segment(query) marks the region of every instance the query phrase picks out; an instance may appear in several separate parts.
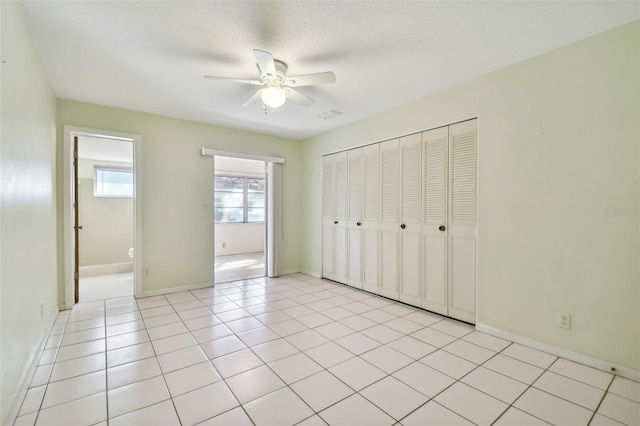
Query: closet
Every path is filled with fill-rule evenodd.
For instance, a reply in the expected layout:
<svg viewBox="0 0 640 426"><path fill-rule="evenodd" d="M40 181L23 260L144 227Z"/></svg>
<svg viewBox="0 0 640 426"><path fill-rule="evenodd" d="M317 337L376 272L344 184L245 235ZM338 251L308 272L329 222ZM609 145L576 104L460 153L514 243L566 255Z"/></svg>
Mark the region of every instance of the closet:
<svg viewBox="0 0 640 426"><path fill-rule="evenodd" d="M471 323L475 323L476 285L476 260L477 146L477 119L446 126L330 155L323 156L323 277Z"/></svg>

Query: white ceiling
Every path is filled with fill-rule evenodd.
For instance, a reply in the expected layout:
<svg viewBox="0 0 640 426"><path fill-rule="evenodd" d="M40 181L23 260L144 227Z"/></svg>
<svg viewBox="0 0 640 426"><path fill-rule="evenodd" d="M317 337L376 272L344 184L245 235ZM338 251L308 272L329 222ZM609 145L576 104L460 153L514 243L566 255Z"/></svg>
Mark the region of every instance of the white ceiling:
<svg viewBox="0 0 640 426"><path fill-rule="evenodd" d="M133 163L133 143L129 141L117 139L112 139L90 136L81 135L78 140L78 157L82 159L99 160L112 162Z"/></svg>
<svg viewBox="0 0 640 426"><path fill-rule="evenodd" d="M21 3L31 32L57 97L136 110L297 139L302 139L391 108L474 77L639 19L639 1L468 1L389 1L121 1L27 2ZM252 48L268 51L289 64L289 76L333 70L338 81L334 84L298 89L317 101L308 109L289 102L265 115L260 104L249 107L241 106L257 88L251 86L202 79L204 74L249 79L258 77ZM330 120L317 117L332 109L344 113Z"/></svg>

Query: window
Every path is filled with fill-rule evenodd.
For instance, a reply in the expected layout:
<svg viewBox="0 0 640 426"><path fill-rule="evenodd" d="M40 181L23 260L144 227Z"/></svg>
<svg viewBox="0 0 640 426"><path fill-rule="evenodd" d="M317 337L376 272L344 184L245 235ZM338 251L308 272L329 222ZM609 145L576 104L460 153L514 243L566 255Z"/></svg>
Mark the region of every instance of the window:
<svg viewBox="0 0 640 426"><path fill-rule="evenodd" d="M264 222L265 214L265 178L241 177L216 175L214 184L215 214L215 222L220 223L235 223Z"/></svg>
<svg viewBox="0 0 640 426"><path fill-rule="evenodd" d="M133 173L132 168L107 166L102 166L94 165L94 197L133 197Z"/></svg>

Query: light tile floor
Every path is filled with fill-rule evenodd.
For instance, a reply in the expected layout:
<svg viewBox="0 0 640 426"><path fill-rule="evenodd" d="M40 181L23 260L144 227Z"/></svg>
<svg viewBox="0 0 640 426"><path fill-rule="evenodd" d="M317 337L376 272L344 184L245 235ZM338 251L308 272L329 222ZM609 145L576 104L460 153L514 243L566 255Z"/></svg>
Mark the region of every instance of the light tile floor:
<svg viewBox="0 0 640 426"><path fill-rule="evenodd" d="M81 277L79 283L79 298L81 303L128 296L133 296L134 292L134 287L133 272L86 277Z"/></svg>
<svg viewBox="0 0 640 426"><path fill-rule="evenodd" d="M640 383L623 378L475 331L473 327L339 284L298 274L276 279L261 278L217 285L211 288L135 300L131 297L79 304L72 310L59 313L15 424L62 425L78 424L121 425L323 425L541 425L640 425Z"/></svg>
<svg viewBox="0 0 640 426"><path fill-rule="evenodd" d="M215 284L223 283L252 278L263 277L266 275L265 270L265 252L256 252L254 253L249 253L232 255L218 256L215 257Z"/></svg>

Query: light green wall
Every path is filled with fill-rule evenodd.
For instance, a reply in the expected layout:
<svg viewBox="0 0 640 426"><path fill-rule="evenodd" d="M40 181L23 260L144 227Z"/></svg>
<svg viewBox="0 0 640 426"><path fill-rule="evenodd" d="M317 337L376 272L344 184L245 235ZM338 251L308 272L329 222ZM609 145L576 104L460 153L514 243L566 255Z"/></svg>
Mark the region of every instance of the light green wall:
<svg viewBox="0 0 640 426"><path fill-rule="evenodd" d="M306 140L303 146L303 215L310 226L305 227L303 270L319 273L321 269L321 155L328 153L479 116L478 283L478 322L516 334L636 369L640 368L639 222L640 70L639 22L634 23L497 71L364 120ZM573 330L559 329L554 321L556 312L572 313ZM607 217L607 209L637 209L626 217Z"/></svg>
<svg viewBox="0 0 640 426"><path fill-rule="evenodd" d="M12 2L0 2L1 28L1 137L0 162L1 201L0 248L0 332L0 424L6 424L20 402L19 397L29 383L30 367L37 357L57 313L56 272L55 145L55 98L17 4ZM45 303L42 316L40 302Z"/></svg>
<svg viewBox="0 0 640 426"><path fill-rule="evenodd" d="M282 271L297 270L300 264L300 243L301 225L300 207L301 179L300 142L286 139L127 110L65 100L58 100L58 182L62 182L62 168L63 126L67 125L136 134L142 137L143 220L143 268L149 270L149 275L143 277L143 291L148 292L169 288L213 282L213 159L199 155L202 147L283 157L287 160L283 170L284 179L283 198L284 217ZM59 245L59 296L63 300L62 257L62 241ZM59 186L58 207L60 219L58 225L59 235L62 235L62 196L63 188Z"/></svg>

